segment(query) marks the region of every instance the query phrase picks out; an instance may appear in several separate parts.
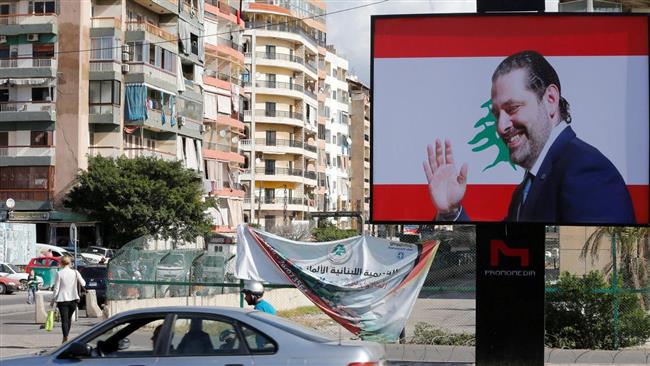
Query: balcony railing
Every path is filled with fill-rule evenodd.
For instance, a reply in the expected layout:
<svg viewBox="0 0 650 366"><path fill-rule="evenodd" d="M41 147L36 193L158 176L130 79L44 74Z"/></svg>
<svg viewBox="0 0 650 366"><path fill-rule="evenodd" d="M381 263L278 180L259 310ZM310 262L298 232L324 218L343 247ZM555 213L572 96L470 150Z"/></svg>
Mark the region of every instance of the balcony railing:
<svg viewBox="0 0 650 366"><path fill-rule="evenodd" d="M289 111L273 111L260 109L255 111L255 115L262 117L268 117L289 118L303 121L303 117L302 113L293 112ZM250 116L252 112L249 110L244 110L245 115Z"/></svg>
<svg viewBox="0 0 650 366"><path fill-rule="evenodd" d="M243 185L239 183L227 181L219 180L205 180L206 184L208 184L210 188L210 192L218 191L224 189L243 190Z"/></svg>
<svg viewBox="0 0 650 366"><path fill-rule="evenodd" d="M54 112L55 108L55 104L51 101L9 101L7 102L0 102L0 112Z"/></svg>
<svg viewBox="0 0 650 366"><path fill-rule="evenodd" d="M256 87L273 88L293 90L300 92L304 92L304 89L302 85L295 84L291 83L272 81L256 81L255 85ZM246 82L245 85L247 87L251 86L252 82Z"/></svg>
<svg viewBox="0 0 650 366"><path fill-rule="evenodd" d="M176 154L158 150L152 148L146 147L124 147L124 155L130 158L139 157L141 156L146 157L154 157L170 161L176 160Z"/></svg>
<svg viewBox="0 0 650 366"><path fill-rule="evenodd" d="M256 52L255 54L256 58L266 59L271 60L277 60L293 62L298 63L304 65L304 61L303 58L293 55L284 53L270 52ZM252 53L246 53L246 57L250 57Z"/></svg>
<svg viewBox="0 0 650 366"><path fill-rule="evenodd" d="M115 17L92 17L91 20L91 28L110 28L121 29L121 18Z"/></svg>
<svg viewBox="0 0 650 366"><path fill-rule="evenodd" d="M243 52L243 47L237 43L233 40L223 37L216 37L217 41L217 45L219 45L226 46L238 51L239 52Z"/></svg>
<svg viewBox="0 0 650 366"><path fill-rule="evenodd" d="M303 148L311 152L317 152L317 146L307 144L302 141L296 140L280 139L268 140L263 138L259 138L254 140L257 145L270 146L286 146L290 147ZM250 145L251 139L247 139L245 140L241 140L242 145Z"/></svg>
<svg viewBox="0 0 650 366"><path fill-rule="evenodd" d="M0 15L0 25L17 25L36 24L53 23L56 18L56 14L52 13L48 13L44 14L18 14Z"/></svg>
<svg viewBox="0 0 650 366"><path fill-rule="evenodd" d="M263 204L273 204L284 205L285 203L288 205L308 205L312 207L315 207L314 201L306 197L262 197L261 202ZM244 197L244 204L250 204L250 197ZM255 197L255 203L258 204L260 203L260 197Z"/></svg>
<svg viewBox="0 0 650 366"><path fill-rule="evenodd" d="M225 152L238 153L237 145L235 144L213 143L207 142L203 145L205 149L215 151Z"/></svg>
<svg viewBox="0 0 650 366"><path fill-rule="evenodd" d="M214 6L218 7L219 11L225 14L230 15L236 15L237 11L237 8L230 6L227 2L223 1L215 0L205 0L206 3Z"/></svg>
<svg viewBox="0 0 650 366"><path fill-rule="evenodd" d="M49 201L50 197L49 191L45 190L25 189L0 189L0 201L4 201L9 198L19 201Z"/></svg>
<svg viewBox="0 0 650 366"><path fill-rule="evenodd" d="M312 171L306 171L304 175L304 177L309 179L316 180L317 178L317 173Z"/></svg>
<svg viewBox="0 0 650 366"><path fill-rule="evenodd" d="M17 68L40 67L51 67L56 60L52 58L36 58L22 57L20 58L14 58L0 59L0 68Z"/></svg>
<svg viewBox="0 0 650 366"><path fill-rule="evenodd" d="M53 156L54 150L54 146L42 146L20 145L16 145L12 146L0 146L0 157L4 157L8 156L15 157L22 157L26 156L31 157Z"/></svg>
<svg viewBox="0 0 650 366"><path fill-rule="evenodd" d="M315 73L317 72L317 66L314 62L310 61L307 61L305 64L306 67L310 70Z"/></svg>
<svg viewBox="0 0 650 366"><path fill-rule="evenodd" d="M259 30L268 30L273 31L288 32L300 35L304 37L316 45L325 46L327 43L318 39L312 34L301 28L296 26L284 23L276 24L269 24L260 22L256 23L250 22L246 24L246 28L255 28Z"/></svg>
<svg viewBox="0 0 650 366"><path fill-rule="evenodd" d="M142 31L156 36L170 42L175 42L177 39L176 35L168 32L150 23L142 21L138 22L139 21L130 21L126 23L128 31Z"/></svg>
<svg viewBox="0 0 650 366"><path fill-rule="evenodd" d="M240 85L241 85L241 82L239 78L228 73L225 73L213 70L206 69L204 72L205 74L206 75L220 80L229 82L233 84Z"/></svg>
<svg viewBox="0 0 650 366"><path fill-rule="evenodd" d="M307 88L305 88L304 91L304 93L314 99L317 99L317 97L315 93L311 90Z"/></svg>
<svg viewBox="0 0 650 366"><path fill-rule="evenodd" d="M271 168L267 169L266 167L257 167L255 170L256 174L273 175L285 175L296 176L303 177L303 170L294 168Z"/></svg>
<svg viewBox="0 0 650 366"><path fill-rule="evenodd" d="M103 61L90 60L90 71L92 72L111 71L115 71L117 66L118 64L119 66L119 61L115 60L101 60Z"/></svg>

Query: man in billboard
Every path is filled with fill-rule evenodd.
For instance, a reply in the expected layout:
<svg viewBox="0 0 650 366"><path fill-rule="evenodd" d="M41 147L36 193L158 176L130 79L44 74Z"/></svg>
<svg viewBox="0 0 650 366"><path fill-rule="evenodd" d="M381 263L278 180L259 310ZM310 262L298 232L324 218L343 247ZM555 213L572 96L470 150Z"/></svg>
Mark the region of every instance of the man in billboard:
<svg viewBox="0 0 650 366"><path fill-rule="evenodd" d="M542 55L534 51L522 51L508 57L499 64L492 76L492 112L496 119L498 135L508 147L510 160L526 170L523 180L514 191L505 221L541 222L566 224L575 223L601 223L634 224L635 219L631 198L624 181L617 169L600 151L578 138L570 125L569 104L561 94L560 80L555 70ZM438 219L445 221L471 221L461 204L467 184L468 168L466 163L457 171L454 162L451 144L447 139L444 144L437 139L434 147L428 146L428 161L423 164L431 199L438 212Z"/></svg>

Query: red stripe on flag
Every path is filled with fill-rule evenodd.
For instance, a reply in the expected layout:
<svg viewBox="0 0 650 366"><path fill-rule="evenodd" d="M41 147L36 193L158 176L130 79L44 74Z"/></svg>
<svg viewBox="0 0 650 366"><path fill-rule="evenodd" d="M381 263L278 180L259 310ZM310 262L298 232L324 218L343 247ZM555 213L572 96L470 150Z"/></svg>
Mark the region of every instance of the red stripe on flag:
<svg viewBox="0 0 650 366"><path fill-rule="evenodd" d="M373 185L372 207L374 221L430 222L435 218L436 212L430 198L427 185L409 185L392 184L388 185ZM503 220L506 216L511 197L516 185L476 185L469 185L462 203L471 218L477 221L493 221L497 222ZM627 185L630 193L634 207L637 223L646 225L649 221L649 187L645 185Z"/></svg>
<svg viewBox="0 0 650 366"><path fill-rule="evenodd" d="M517 16L443 16L388 18L375 19L374 47L374 58L442 57L473 57L506 56L524 50L533 49L546 56L597 56L648 55L648 16L535 16L531 15Z"/></svg>

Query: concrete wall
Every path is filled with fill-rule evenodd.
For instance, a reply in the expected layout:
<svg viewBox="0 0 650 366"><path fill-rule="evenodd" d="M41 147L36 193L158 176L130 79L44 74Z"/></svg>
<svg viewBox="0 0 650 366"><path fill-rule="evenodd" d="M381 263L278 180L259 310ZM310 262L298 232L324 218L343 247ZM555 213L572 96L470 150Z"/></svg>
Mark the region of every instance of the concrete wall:
<svg viewBox="0 0 650 366"><path fill-rule="evenodd" d="M582 275L594 270L601 271L611 262L611 239L608 237L602 239L597 257L593 257L589 254L585 259L580 257L581 250L584 244L589 237L596 229L595 227L572 227L562 226L560 229L560 272L568 271L573 274Z"/></svg>
<svg viewBox="0 0 650 366"><path fill-rule="evenodd" d="M126 300L114 300L108 301L106 306L105 311L109 317L125 311L144 308L170 306L221 306L240 307L240 293L232 293L212 296L198 297L181 297L150 299ZM288 310L306 306L313 306L313 303L306 298L298 289L275 289L266 291L264 299L273 305L276 310ZM248 308L248 304L243 304Z"/></svg>

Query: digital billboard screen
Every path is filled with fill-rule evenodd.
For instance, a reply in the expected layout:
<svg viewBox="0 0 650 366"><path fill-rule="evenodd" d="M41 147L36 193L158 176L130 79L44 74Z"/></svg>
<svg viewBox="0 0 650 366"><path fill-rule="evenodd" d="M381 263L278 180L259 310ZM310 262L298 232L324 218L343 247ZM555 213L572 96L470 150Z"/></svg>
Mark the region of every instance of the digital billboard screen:
<svg viewBox="0 0 650 366"><path fill-rule="evenodd" d="M372 99L371 221L378 223L420 223L533 222L554 225L647 225L649 205L649 124L648 17L643 15L593 15L505 14L467 15L448 15L372 16L371 86Z"/></svg>

